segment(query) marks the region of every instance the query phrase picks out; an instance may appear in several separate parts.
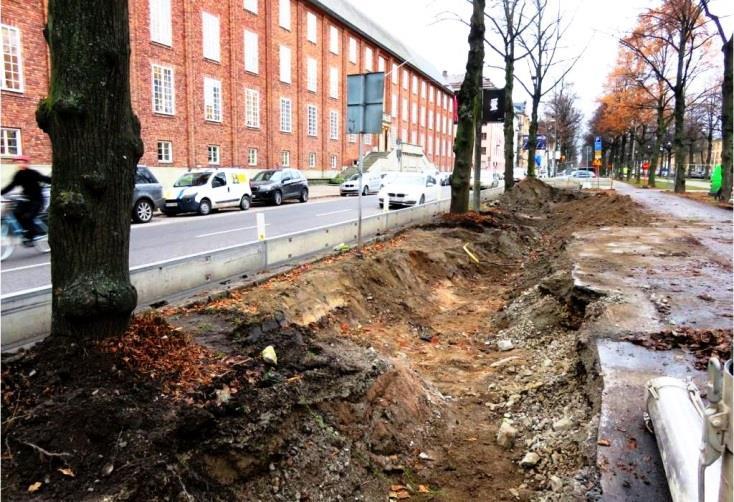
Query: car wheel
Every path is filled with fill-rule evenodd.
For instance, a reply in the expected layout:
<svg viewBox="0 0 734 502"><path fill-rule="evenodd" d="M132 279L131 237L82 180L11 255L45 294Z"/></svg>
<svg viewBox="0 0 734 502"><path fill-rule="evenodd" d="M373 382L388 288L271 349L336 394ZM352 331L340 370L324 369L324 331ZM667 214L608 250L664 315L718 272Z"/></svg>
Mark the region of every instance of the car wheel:
<svg viewBox="0 0 734 502"><path fill-rule="evenodd" d="M384 204L383 203L379 203L378 205L380 209L383 209L384 208Z"/></svg>
<svg viewBox="0 0 734 502"><path fill-rule="evenodd" d="M243 195L239 204L240 210L248 210L250 207L250 199L247 195Z"/></svg>
<svg viewBox="0 0 734 502"><path fill-rule="evenodd" d="M211 211L212 209L210 201L207 199L202 199L202 200L199 205L199 209L198 211L200 215L208 215Z"/></svg>
<svg viewBox="0 0 734 502"><path fill-rule="evenodd" d="M147 199L140 199L135 203L132 216L133 220L137 223L147 223L152 219L154 210L153 204Z"/></svg>
<svg viewBox="0 0 734 502"><path fill-rule="evenodd" d="M418 205L423 205L425 202L425 195L421 195L421 197L418 203Z"/></svg>
<svg viewBox="0 0 734 502"><path fill-rule="evenodd" d="M363 188L362 193L363 196L367 196L369 193L369 188L366 184Z"/></svg>
<svg viewBox="0 0 734 502"><path fill-rule="evenodd" d="M282 195L280 191L275 191L274 195L273 196L273 201L274 205L278 206L281 205L282 201Z"/></svg>
<svg viewBox="0 0 734 502"><path fill-rule="evenodd" d="M308 198L309 194L308 189L304 188L301 193L300 198L300 202L304 203L308 201Z"/></svg>

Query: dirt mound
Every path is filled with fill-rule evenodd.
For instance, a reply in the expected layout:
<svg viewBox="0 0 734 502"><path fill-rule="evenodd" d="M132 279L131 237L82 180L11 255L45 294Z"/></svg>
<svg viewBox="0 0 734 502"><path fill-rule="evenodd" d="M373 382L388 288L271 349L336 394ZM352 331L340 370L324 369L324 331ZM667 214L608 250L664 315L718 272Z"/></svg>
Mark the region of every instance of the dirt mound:
<svg viewBox="0 0 734 502"><path fill-rule="evenodd" d="M525 178L513 186L511 190L503 194L500 200L500 204L505 207L518 210L525 212L546 208L552 203L572 200L578 197L578 193L556 188L544 183L536 178Z"/></svg>

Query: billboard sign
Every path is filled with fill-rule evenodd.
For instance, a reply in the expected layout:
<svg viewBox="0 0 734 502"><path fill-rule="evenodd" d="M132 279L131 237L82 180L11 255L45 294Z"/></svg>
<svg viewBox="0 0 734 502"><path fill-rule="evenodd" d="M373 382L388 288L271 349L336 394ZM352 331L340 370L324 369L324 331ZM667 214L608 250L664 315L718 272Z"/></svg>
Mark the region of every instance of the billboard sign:
<svg viewBox="0 0 734 502"><path fill-rule="evenodd" d="M347 75L347 134L378 134L382 132L384 85L384 72L376 72L374 73Z"/></svg>

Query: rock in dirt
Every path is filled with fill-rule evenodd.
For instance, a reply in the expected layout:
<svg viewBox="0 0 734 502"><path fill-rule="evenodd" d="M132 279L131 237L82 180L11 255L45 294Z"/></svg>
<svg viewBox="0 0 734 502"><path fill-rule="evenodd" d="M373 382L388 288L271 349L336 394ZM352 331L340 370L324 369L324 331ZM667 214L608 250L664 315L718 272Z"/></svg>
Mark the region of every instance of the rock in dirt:
<svg viewBox="0 0 734 502"><path fill-rule="evenodd" d="M498 431L496 439L498 444L504 448L509 449L513 447L517 435L517 431L507 420L503 420Z"/></svg>
<svg viewBox="0 0 734 502"><path fill-rule="evenodd" d="M565 417L553 423L552 427L554 431L565 431L571 429L574 425L573 421L569 417Z"/></svg>
<svg viewBox="0 0 734 502"><path fill-rule="evenodd" d="M549 484L551 488L554 492L560 491L563 487L563 482L558 476L552 475L551 475L549 479Z"/></svg>
<svg viewBox="0 0 734 502"><path fill-rule="evenodd" d="M277 359L277 355L273 346L269 344L261 353L261 358L267 363L276 366L278 362Z"/></svg>
<svg viewBox="0 0 734 502"><path fill-rule="evenodd" d="M528 452L523 458L520 462L520 466L524 468L531 468L537 465L540 460L539 455L534 452Z"/></svg>
<svg viewBox="0 0 734 502"><path fill-rule="evenodd" d="M508 340L501 340L497 342L497 344L498 350L503 352L511 350L514 348L512 341Z"/></svg>

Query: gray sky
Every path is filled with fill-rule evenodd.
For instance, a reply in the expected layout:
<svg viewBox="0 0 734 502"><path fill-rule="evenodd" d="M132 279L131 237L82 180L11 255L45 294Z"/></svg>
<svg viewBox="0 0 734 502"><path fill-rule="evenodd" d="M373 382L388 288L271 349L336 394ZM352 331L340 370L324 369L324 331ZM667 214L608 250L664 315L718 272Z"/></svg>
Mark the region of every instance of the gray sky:
<svg viewBox="0 0 734 502"><path fill-rule="evenodd" d="M647 7L658 3L652 0L555 0L559 3L565 22L571 25L563 42L564 52L562 59L571 58L583 51L583 55L566 79L566 83L572 83L579 98L579 107L588 119L596 105L595 101L601 94L604 81L615 62L618 47L617 42L619 35L634 27L637 15ZM353 4L431 62L439 71L447 70L451 73L463 73L466 62L468 26L450 18L449 12L456 12L468 21L472 7L464 0L347 0ZM734 25L734 0L710 0L711 10L720 17L727 16L724 24L730 31ZM504 85L503 72L487 68L485 72L499 87ZM487 48L485 52L485 63L499 66L503 64L495 52ZM514 96L515 102L529 100L528 96L520 86L516 84ZM519 62L518 73L527 75L525 62ZM488 8L492 1L487 0ZM717 49L720 44L717 37Z"/></svg>

